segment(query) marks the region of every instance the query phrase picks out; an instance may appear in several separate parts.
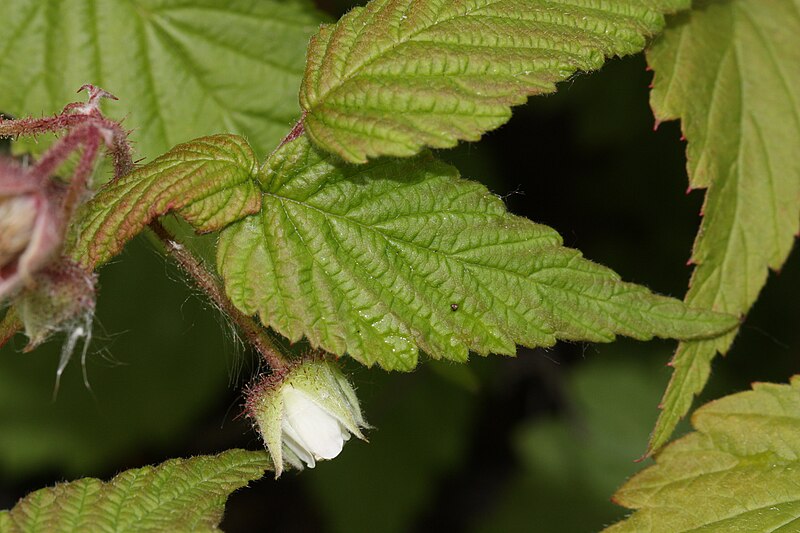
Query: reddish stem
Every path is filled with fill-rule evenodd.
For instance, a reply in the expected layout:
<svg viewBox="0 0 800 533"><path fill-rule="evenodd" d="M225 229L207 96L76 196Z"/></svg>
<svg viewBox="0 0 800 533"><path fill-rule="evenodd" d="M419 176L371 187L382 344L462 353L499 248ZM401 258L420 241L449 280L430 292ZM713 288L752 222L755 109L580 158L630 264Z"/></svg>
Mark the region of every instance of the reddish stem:
<svg viewBox="0 0 800 533"><path fill-rule="evenodd" d="M73 114L60 114L55 116L36 118L26 118L13 120L3 119L0 115L0 137L14 137L23 135L32 136L48 133L52 133L73 128L85 122L93 117L87 115Z"/></svg>
<svg viewBox="0 0 800 533"><path fill-rule="evenodd" d="M95 135L90 135L85 139L83 152L73 174L63 205L64 220L70 221L75 210L82 200L88 188L88 181L93 171L100 146L100 138ZM66 233L66 224L64 230Z"/></svg>

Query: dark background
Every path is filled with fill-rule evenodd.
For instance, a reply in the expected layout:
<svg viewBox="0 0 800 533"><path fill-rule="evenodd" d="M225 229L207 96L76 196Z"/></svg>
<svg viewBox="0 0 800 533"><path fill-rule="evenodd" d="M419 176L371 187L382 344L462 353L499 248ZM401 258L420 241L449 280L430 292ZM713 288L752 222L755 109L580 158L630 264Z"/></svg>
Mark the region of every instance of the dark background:
<svg viewBox="0 0 800 533"><path fill-rule="evenodd" d="M647 463L633 463L643 454L670 371L665 366L676 343L619 341L610 345L560 344L549 350L520 350L517 358L475 356L469 366L427 362L412 374L393 374L347 365L370 423L369 444L351 441L338 459L301 474L289 472L279 482L266 478L230 498L223 527L227 531L399 532L404 531L596 531L625 515L609 501L615 489ZM240 388L254 376L254 356L235 342L231 329L145 237L138 237L114 263L103 268L95 337L87 366L92 390L84 388L78 362L70 364L56 402L51 400L59 340L31 354L21 354L23 337L0 353L0 506L7 508L27 492L52 483L88 475L108 479L120 471L173 457L218 452L231 447L260 448L259 439L241 418ZM684 147L677 122L664 124L655 132L647 98L651 76L640 56L609 62L599 73L578 75L561 85L557 95L534 98L516 111L511 122L478 142L438 153L457 166L465 177L481 181L504 198L511 211L558 229L569 246L580 248L587 257L612 267L627 280L682 298L692 269L685 265L698 224L703 191L686 194ZM716 361L703 401L747 388L752 381L784 381L800 370L797 327L798 255L795 251L779 275L772 276L729 355ZM349 2L319 1L320 6L337 18Z"/></svg>

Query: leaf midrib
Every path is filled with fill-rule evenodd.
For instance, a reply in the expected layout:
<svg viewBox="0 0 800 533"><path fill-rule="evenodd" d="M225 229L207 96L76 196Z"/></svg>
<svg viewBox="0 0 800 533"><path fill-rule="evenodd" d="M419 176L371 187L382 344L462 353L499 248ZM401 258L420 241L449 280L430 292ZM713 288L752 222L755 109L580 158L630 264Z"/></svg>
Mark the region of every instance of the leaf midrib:
<svg viewBox="0 0 800 533"><path fill-rule="evenodd" d="M517 273L500 269L497 267L488 266L466 260L466 259L438 250L434 250L404 239L386 234L378 228L339 214L329 212L322 209L299 200L269 192L265 192L264 195L272 197L280 202L287 201L308 210L317 212L326 218L333 218L377 234L388 243L396 246L394 242L402 243L421 250L427 253L439 255L452 260L461 262L465 265L470 265L483 268L487 268L507 274L513 274L522 278L527 278L527 277ZM541 270L554 269L558 267L548 267ZM558 246L548 246L542 248L545 249L549 247L558 248ZM471 250L468 249L458 253L462 253ZM454 214L464 214L462 211ZM479 213L478 214L485 215L485 213Z"/></svg>
<svg viewBox="0 0 800 533"><path fill-rule="evenodd" d="M510 276L535 284L547 287L553 287L539 280L532 280L533 273L527 275L493 266L470 261L458 256L437 250L432 250L410 241L386 234L373 226L368 225L339 214L329 212L304 202L270 192L265 192L264 195L271 197L280 202L286 201L306 209L317 212L325 218L334 218L376 234L396 249L400 248L398 243L404 244L430 254L437 254L445 259L460 263L466 270L481 269L493 271L503 275ZM624 292L616 293L612 299L602 299L586 293L572 291L568 288L561 287L557 290L579 295L584 298L617 308L627 309L626 305L614 302L615 298L623 296ZM563 266L549 266L537 270L535 274L550 270L564 270L574 272ZM549 249L562 249L562 246L550 245L542 247L543 251Z"/></svg>

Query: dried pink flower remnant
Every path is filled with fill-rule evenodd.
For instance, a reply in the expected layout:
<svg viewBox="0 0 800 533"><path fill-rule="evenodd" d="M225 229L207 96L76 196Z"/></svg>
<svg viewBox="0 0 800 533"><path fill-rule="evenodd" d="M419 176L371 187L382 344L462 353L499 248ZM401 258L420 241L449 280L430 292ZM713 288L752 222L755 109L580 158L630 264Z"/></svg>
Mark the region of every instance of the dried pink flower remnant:
<svg viewBox="0 0 800 533"><path fill-rule="evenodd" d="M14 197L0 196L0 244L0 265L5 265L9 263L25 250L33 233L36 219L36 199L31 195L21 195Z"/></svg>
<svg viewBox="0 0 800 533"><path fill-rule="evenodd" d="M61 245L62 238L60 209L50 200L53 194L51 184L28 172L12 160L0 159L0 301L5 300L13 295L26 284L31 284L35 274L49 264Z"/></svg>
<svg viewBox="0 0 800 533"><path fill-rule="evenodd" d="M69 103L58 115L36 118L6 119L0 115L0 138L37 135L48 132L63 133L45 153L29 167L23 167L13 159L0 157L0 305L12 300L13 308L0 323L0 347L20 328L24 327L30 341L27 349L31 349L45 340L52 332L63 331L67 334L57 374L61 375L80 337L86 338L83 354L85 358L95 305L95 277L60 254L67 229L77 209L92 193L91 176L104 146L113 161L115 179L132 171L131 149L127 139L128 134L119 123L105 117L98 106L103 99L117 100L114 95L98 87L88 84L81 87L78 92L87 91L89 97L87 103ZM67 159L74 154L80 154L70 176L55 177Z"/></svg>

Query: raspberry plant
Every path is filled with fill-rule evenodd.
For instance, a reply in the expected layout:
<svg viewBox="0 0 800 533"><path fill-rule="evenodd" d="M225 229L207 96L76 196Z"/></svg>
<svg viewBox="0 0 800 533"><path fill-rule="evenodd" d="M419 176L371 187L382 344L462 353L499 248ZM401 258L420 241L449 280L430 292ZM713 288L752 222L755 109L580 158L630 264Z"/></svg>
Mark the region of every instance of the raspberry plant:
<svg viewBox="0 0 800 533"><path fill-rule="evenodd" d="M0 515L0 529L11 531L72 531L217 530L228 494L271 471L301 470L338 455L351 435L371 436L353 385L341 370L363 365L362 381L382 370L408 372L429 361L455 362L571 342L610 343L620 336L646 341L656 337L679 340L669 384L646 453L656 461L624 485L613 498L634 513L609 531L774 530L798 520L796 461L800 430L797 385L763 384L705 406L692 419L696 431L668 446L667 442L708 380L712 358L727 351L769 274L785 262L798 231L800 110L798 95L800 4L795 0L746 1L626 0L620 2L519 0L373 0L332 22L306 0L59 2L9 1L0 6L0 110L0 135L12 140L0 163L0 297L6 309L0 328L2 345L25 335L29 352L54 336L63 344L55 366L56 390L71 358L79 351L87 390L91 389L90 358L96 308L103 302L102 278L110 261L126 262L126 247L141 233L166 254L225 323L257 361L242 389L242 414L258 436L248 450L234 449L127 470L107 482L86 478L33 492ZM556 229L513 214L485 185L464 178L442 150L479 138L509 121L514 107L575 82L575 74L600 69L606 60L644 51L655 76L650 99L657 123L680 118L686 141L690 188L706 188L703 217L690 262L696 266L684 300L657 294L566 246ZM437 367L452 380L471 381L451 364ZM89 101L70 102L69 92L81 86ZM139 272L135 284L154 287L157 282ZM523 170L536 180L536 161ZM728 496L702 499L715 489Z"/></svg>

